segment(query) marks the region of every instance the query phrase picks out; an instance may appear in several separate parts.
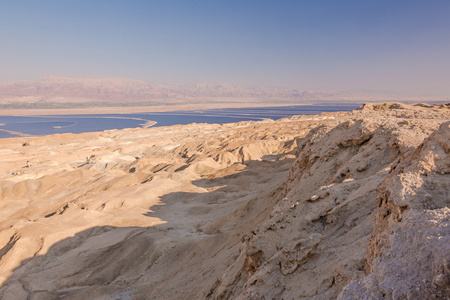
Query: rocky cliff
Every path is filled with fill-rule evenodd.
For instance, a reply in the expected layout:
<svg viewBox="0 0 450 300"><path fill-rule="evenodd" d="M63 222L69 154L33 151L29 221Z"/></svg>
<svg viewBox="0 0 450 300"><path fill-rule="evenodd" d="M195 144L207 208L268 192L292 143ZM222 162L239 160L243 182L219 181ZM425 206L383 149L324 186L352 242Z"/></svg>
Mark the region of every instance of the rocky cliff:
<svg viewBox="0 0 450 300"><path fill-rule="evenodd" d="M450 208L450 111L448 106L385 104L367 104L356 111L293 117L276 121L245 122L221 125L195 124L162 128L117 130L76 135L66 134L25 139L17 138L0 140L0 259L0 299L356 299L446 299L450 291Z"/></svg>

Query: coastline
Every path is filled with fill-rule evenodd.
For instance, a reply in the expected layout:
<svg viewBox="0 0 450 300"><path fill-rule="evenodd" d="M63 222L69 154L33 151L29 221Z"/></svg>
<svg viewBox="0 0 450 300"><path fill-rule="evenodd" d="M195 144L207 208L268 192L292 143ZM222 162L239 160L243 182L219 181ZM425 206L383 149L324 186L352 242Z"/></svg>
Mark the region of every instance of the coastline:
<svg viewBox="0 0 450 300"><path fill-rule="evenodd" d="M89 107L72 109L74 108L48 109L4 109L0 110L0 116L17 116L40 115L66 115L89 114L120 114L148 112L162 112L184 110L212 109L227 108L242 108L286 106L312 105L309 102L305 103L257 103L253 102L243 103L235 103L232 102L228 103L210 103L188 104L173 105L151 106L121 107Z"/></svg>
<svg viewBox="0 0 450 300"><path fill-rule="evenodd" d="M155 117L157 120L150 120L131 115L129 114L134 113L138 114L142 112L150 113L155 112L167 113L172 114L172 113L179 114L173 111L180 111L179 115L183 115L182 111L189 111L196 113L206 111L209 109L231 108L238 109L238 111L244 111L247 109L264 109L267 107L277 110L277 107L287 112L292 113L296 110L292 107L306 107L312 104L307 103L298 104L288 103L245 103L222 103L202 104L191 104L171 106L135 107L101 107L86 109L18 109L8 110L6 114L4 110L0 112L0 117L38 117L49 118L66 117L63 115L71 116L77 119L76 115L82 118L92 118L107 119L128 119L142 122L136 127L147 128L157 125L159 117ZM42 135L42 133L36 134L32 134L15 131L11 128L6 129L0 128L0 131L17 136L29 136ZM339 103L338 107L348 111L348 107L344 107L347 103ZM319 107L324 107L334 104L328 103L324 103L315 106ZM209 115L206 113L201 116L210 117L218 117L215 115ZM57 133L60 132L48 132L43 135ZM302 108L296 114L302 114ZM129 128L136 128L135 125ZM56 126L58 129L62 126ZM7 136L0 138L9 138ZM289 108L281 108L286 106Z"/></svg>
<svg viewBox="0 0 450 300"><path fill-rule="evenodd" d="M233 102L211 103L197 103L170 105L144 106L138 106L122 107L118 106L104 107L66 108L44 109L0 109L0 116L21 116L44 115L77 115L84 114L88 115L93 114L124 114L150 112L166 112L182 110L198 110L234 108L257 108L272 107L295 106L320 105L332 105L361 104L365 102L372 102L376 103L380 101L372 101L368 99L362 99L359 101L349 101L345 100L339 101L333 100L294 102ZM427 101L415 101L410 100L406 101L393 101L406 104L417 103L444 104L449 100ZM384 102L393 102L387 100Z"/></svg>
<svg viewBox="0 0 450 300"><path fill-rule="evenodd" d="M250 103L242 102L240 103L212 103L190 104L176 105L154 106L119 107L95 107L72 109L74 108L64 109L6 109L0 110L0 117L5 116L21 117L30 116L40 116L85 115L98 115L121 114L125 115L122 117L106 117L106 118L129 119L137 120L143 122L137 128L148 128L152 127L158 123L157 121L125 116L127 114L149 112L164 112L197 110L201 110L227 108L253 108L274 107L278 107L296 105L308 105L309 103L296 104L288 103ZM0 128L0 131L15 135L10 138L20 137L28 137L41 136L39 135L33 135L15 131L8 130ZM11 137L3 137L0 139L7 138ZM6 124L0 123L1 126Z"/></svg>

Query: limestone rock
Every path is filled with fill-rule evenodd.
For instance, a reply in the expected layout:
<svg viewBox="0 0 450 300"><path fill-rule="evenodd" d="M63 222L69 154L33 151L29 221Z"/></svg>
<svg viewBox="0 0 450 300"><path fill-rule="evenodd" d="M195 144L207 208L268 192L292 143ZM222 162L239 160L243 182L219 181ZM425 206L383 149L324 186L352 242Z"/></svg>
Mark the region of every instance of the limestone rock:
<svg viewBox="0 0 450 300"><path fill-rule="evenodd" d="M351 112L326 113L316 116L296 116L277 121L268 120L230 124L193 124L181 126L119 130L95 133L0 139L0 299L336 299L446 299L449 294L449 263L450 111L448 105L411 105L379 102Z"/></svg>

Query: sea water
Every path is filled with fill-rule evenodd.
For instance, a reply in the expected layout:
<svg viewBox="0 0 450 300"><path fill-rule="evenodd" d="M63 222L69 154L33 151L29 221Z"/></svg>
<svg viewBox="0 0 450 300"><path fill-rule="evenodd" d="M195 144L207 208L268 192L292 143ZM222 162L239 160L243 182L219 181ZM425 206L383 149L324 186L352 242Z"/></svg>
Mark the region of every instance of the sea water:
<svg viewBox="0 0 450 300"><path fill-rule="evenodd" d="M182 111L137 113L125 114L100 114L78 115L61 115L15 116L0 116L0 123L5 124L0 127L0 138L13 137L18 135L9 132L20 133L26 135L45 135L59 133L77 133L141 127L148 121L153 121L157 122L154 127L162 126L181 125L196 123L230 123L242 121L256 121L269 118L275 120L294 115L306 115L317 114L321 112L346 111L354 109L360 105L355 104L353 105L311 105L272 107L254 108L237 108L215 109Z"/></svg>

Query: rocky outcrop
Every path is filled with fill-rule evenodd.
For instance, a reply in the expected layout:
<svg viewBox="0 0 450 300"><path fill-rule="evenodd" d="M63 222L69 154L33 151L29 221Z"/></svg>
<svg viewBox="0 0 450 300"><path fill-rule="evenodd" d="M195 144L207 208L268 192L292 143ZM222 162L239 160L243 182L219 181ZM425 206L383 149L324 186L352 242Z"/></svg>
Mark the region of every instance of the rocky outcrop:
<svg viewBox="0 0 450 300"><path fill-rule="evenodd" d="M359 282L353 282L347 286L341 295L340 299L360 299L364 297L398 299L444 299L450 294L450 246L450 122L446 122L428 138L413 152L401 158L399 162L393 166L392 171L378 188L378 204L380 208L377 215L375 227L366 250L366 276Z"/></svg>
<svg viewBox="0 0 450 300"><path fill-rule="evenodd" d="M236 124L203 124L94 133L0 140L0 227L0 298L7 299L273 299L396 299L445 299L449 292L449 190L450 114L448 108L423 105L414 106L393 103L377 106L366 104L364 110L289 118L278 121L244 122Z"/></svg>

